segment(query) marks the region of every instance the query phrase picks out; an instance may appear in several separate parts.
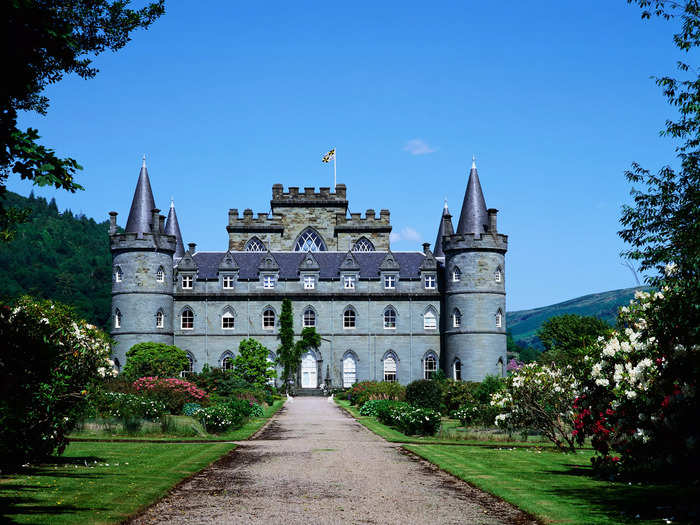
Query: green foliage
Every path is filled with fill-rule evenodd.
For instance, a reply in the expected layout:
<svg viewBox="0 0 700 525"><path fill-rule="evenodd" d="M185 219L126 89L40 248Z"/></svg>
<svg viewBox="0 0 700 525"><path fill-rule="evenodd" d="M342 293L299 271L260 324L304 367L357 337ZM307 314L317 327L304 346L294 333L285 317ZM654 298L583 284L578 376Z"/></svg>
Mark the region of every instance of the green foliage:
<svg viewBox="0 0 700 525"><path fill-rule="evenodd" d="M255 339L249 338L241 341L239 345L239 355L234 359L233 366L234 374L242 380L256 388L263 389L268 385L268 380L277 376L272 364L267 360L269 355L269 350Z"/></svg>
<svg viewBox="0 0 700 525"><path fill-rule="evenodd" d="M281 312L279 318L279 324L280 328L279 333L280 343L277 354L279 364L283 366L282 379L285 389L287 388L289 381L295 377L297 369L299 365L301 354L297 355L298 349L294 344L294 336L292 306L291 300L285 298L282 303Z"/></svg>
<svg viewBox="0 0 700 525"><path fill-rule="evenodd" d="M0 465L9 466L40 460L56 452L61 453L67 444L66 435L75 425L87 408L86 397L97 390L103 378L113 372L113 364L109 359L109 338L100 330L78 318L72 309L59 303L23 297L13 305L0 304L0 423Z"/></svg>
<svg viewBox="0 0 700 525"><path fill-rule="evenodd" d="M432 380L424 380L415 380L407 385L405 398L407 402L414 406L432 409L439 412L441 407L442 397L442 390L439 382Z"/></svg>
<svg viewBox="0 0 700 525"><path fill-rule="evenodd" d="M250 405L250 410L249 417L253 417L258 418L264 417L264 411L262 407L258 404L254 403Z"/></svg>
<svg viewBox="0 0 700 525"><path fill-rule="evenodd" d="M385 399L398 400L402 401L405 399L406 389L398 383L392 382L362 381L352 386L348 391L348 399L353 405L362 406L367 400Z"/></svg>
<svg viewBox="0 0 700 525"><path fill-rule="evenodd" d="M182 414L186 416L192 416L201 408L202 408L200 404L191 402L189 403L185 403L182 408Z"/></svg>
<svg viewBox="0 0 700 525"><path fill-rule="evenodd" d="M225 370L218 368L213 368L205 364L201 372L187 377L198 386L209 393L212 401L225 402L233 398L244 399L257 403L266 403L270 406L274 400L272 393L272 389L267 385L263 388L255 388L235 374L233 370Z"/></svg>
<svg viewBox="0 0 700 525"><path fill-rule="evenodd" d="M377 417L380 412L387 410L394 407L399 401L383 399L376 400L371 400L367 401L361 406L359 411L360 415L364 416L368 416Z"/></svg>
<svg viewBox="0 0 700 525"><path fill-rule="evenodd" d="M252 403L248 401L237 399L232 399L225 403L218 403L208 407L200 409L195 415L209 433L220 433L241 427L245 421L252 413Z"/></svg>
<svg viewBox="0 0 700 525"><path fill-rule="evenodd" d="M127 360L123 368L122 375L127 379L133 381L142 377L160 377L167 378L179 376L181 371L186 370L190 365L185 351L175 346L163 343L145 342L136 344L126 352Z"/></svg>
<svg viewBox="0 0 700 525"><path fill-rule="evenodd" d="M445 413L450 413L469 403L475 402L475 392L479 383L448 380L442 384L441 393L442 396L441 405Z"/></svg>
<svg viewBox="0 0 700 525"><path fill-rule="evenodd" d="M93 402L99 417L106 418L113 418L119 420L127 432L133 433L139 430L144 420L157 421L167 412L166 406L163 402L153 399L149 399L141 395L112 392L106 392L97 395Z"/></svg>
<svg viewBox="0 0 700 525"><path fill-rule="evenodd" d="M92 65L92 58L107 49L115 51L125 46L136 28L148 28L164 11L163 0L148 5L138 10L127 9L128 1L84 0L69 3L42 2L18 0L0 3L0 32L3 36L2 52L5 75L0 100L0 167L0 240L12 239L14 221L22 218L8 212L2 198L6 191L6 181L11 172L40 186L52 186L73 192L83 188L73 180L75 175L81 168L73 158L58 158L53 150L38 143L38 130L30 128L24 131L17 127L18 112L34 111L44 115L48 107L48 97L41 95L45 87L59 81L66 74L76 74L85 79L93 78L98 72Z"/></svg>
<svg viewBox="0 0 700 525"><path fill-rule="evenodd" d="M595 317L587 317L570 314L566 314L549 318L540 328L537 335L546 350L540 357L541 362L561 367L568 366L578 366L585 356L585 349L593 345L601 337L607 336L612 328L609 324Z"/></svg>
<svg viewBox="0 0 700 525"><path fill-rule="evenodd" d="M439 430L441 423L440 413L432 409L413 406L406 402L401 402L393 401L376 407L377 415L377 419L381 422L387 425L394 426L406 435L433 435Z"/></svg>
<svg viewBox="0 0 700 525"><path fill-rule="evenodd" d="M0 243L0 296L15 297L25 294L56 300L74 307L78 315L89 322L107 329L109 324L111 301L111 280L112 264L108 237L109 221L98 223L83 216L74 216L69 209L60 214L55 204L51 205L43 198L23 197L9 191L5 196L6 205L27 210L29 221L18 226L13 242Z"/></svg>

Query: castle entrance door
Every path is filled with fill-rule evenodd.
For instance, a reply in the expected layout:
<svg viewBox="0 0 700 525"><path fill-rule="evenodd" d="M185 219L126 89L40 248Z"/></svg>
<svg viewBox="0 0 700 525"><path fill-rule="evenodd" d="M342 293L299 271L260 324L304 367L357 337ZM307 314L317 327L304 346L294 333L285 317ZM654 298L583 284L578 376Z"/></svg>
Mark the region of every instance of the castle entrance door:
<svg viewBox="0 0 700 525"><path fill-rule="evenodd" d="M310 351L302 357L301 368L301 384L302 388L317 388L318 384L317 379L317 365L315 357Z"/></svg>

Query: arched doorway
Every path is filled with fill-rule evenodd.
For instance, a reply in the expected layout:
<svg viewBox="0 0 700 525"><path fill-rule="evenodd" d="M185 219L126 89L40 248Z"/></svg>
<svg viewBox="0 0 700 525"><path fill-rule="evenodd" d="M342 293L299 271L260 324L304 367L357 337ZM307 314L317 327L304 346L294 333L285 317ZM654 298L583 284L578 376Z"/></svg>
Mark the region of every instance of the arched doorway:
<svg viewBox="0 0 700 525"><path fill-rule="evenodd" d="M317 369L317 364L315 356L311 352L307 352L302 358L301 365L301 384L302 388L317 388L318 384Z"/></svg>

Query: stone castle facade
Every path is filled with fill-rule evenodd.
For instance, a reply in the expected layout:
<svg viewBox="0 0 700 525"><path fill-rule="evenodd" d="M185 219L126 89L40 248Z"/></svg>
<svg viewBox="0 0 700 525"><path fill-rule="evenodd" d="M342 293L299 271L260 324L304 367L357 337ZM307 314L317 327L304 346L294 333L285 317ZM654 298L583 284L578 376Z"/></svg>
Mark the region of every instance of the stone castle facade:
<svg viewBox="0 0 700 525"><path fill-rule="evenodd" d="M193 372L206 365L229 367L242 339L253 337L271 350L269 360L274 360L279 341L279 315L284 297L292 300L295 332L298 336L304 327L314 327L323 339L320 349L303 356L298 378L302 387L341 386L364 380L387 380L405 383L431 376L441 368L448 377L463 380L480 380L487 375L504 375L506 358L505 294L505 257L508 237L497 231L497 209L487 210L476 167L473 163L456 231L446 204L443 210L433 251L427 242L421 251L395 252L390 251L390 211L348 213L346 185L320 189L272 186L271 213L228 210L228 251L216 252L197 251L194 242L185 248L173 203L166 219L156 207L144 159L125 230L117 231L117 212L110 212L110 243L113 256L113 355L118 366L125 364L127 349L139 342L152 341L173 344L187 351Z"/></svg>

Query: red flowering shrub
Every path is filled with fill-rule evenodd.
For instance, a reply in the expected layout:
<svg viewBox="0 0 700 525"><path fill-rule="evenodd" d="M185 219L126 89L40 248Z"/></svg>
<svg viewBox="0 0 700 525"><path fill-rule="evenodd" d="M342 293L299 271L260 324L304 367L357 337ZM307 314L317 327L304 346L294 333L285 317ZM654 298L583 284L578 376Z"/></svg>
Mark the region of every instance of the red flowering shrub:
<svg viewBox="0 0 700 525"><path fill-rule="evenodd" d="M348 392L348 398L353 405L361 406L368 400L390 399L392 400L403 401L405 398L406 388L395 382L363 381L354 385Z"/></svg>
<svg viewBox="0 0 700 525"><path fill-rule="evenodd" d="M195 403L204 404L209 401L209 397L206 391L202 390L192 383L176 378L162 378L157 377L142 377L133 382L133 387L137 392L150 398L161 402L165 404L169 412L173 414L180 414L185 403Z"/></svg>

